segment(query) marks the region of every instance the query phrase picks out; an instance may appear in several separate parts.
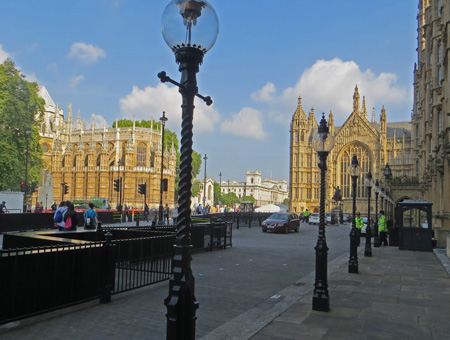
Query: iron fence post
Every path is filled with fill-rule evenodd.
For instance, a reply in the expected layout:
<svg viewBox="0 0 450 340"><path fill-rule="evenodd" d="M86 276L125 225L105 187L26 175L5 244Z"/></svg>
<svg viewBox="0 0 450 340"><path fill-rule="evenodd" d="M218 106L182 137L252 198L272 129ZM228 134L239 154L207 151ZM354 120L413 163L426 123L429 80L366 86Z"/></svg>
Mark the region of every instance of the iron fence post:
<svg viewBox="0 0 450 340"><path fill-rule="evenodd" d="M102 290L100 300L101 303L109 303L111 300L111 295L114 288L115 262L115 245L111 241L113 235L109 232L105 234L105 241L103 247L104 248L103 255L104 256L102 266Z"/></svg>

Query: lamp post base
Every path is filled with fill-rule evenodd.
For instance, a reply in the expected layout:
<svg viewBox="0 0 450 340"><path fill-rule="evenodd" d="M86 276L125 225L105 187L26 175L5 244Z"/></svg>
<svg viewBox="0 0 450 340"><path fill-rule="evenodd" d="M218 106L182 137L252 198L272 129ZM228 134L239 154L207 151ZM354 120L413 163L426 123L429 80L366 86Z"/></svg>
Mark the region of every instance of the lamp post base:
<svg viewBox="0 0 450 340"><path fill-rule="evenodd" d="M313 304L312 309L316 311L322 311L327 312L330 310L329 305L329 294L323 291L315 291L313 297Z"/></svg>

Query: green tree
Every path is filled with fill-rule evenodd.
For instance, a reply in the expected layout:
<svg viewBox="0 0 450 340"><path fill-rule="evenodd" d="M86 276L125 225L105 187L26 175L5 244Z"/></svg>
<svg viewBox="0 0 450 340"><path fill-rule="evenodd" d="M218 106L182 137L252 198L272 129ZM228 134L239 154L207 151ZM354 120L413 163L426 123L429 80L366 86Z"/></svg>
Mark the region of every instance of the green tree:
<svg viewBox="0 0 450 340"><path fill-rule="evenodd" d="M26 136L25 132L27 127L31 127L31 134L28 140L28 181L29 187L35 187L39 181L41 172L43 166L42 157L42 150L39 143L39 128L40 120L35 118L38 113L44 112L44 100L38 96L38 84L34 82L29 82L25 80L25 76L16 68L12 60L8 59L0 65L0 150L2 150L2 154L0 158L0 190L7 190L20 191L20 182L25 181L26 155Z"/></svg>
<svg viewBox="0 0 450 340"><path fill-rule="evenodd" d="M242 196L241 202L246 201L248 202L249 201L253 203L254 204L256 200L255 199L253 196L244 196L243 198Z"/></svg>
<svg viewBox="0 0 450 340"><path fill-rule="evenodd" d="M231 192L223 195L222 196L222 201L223 205L230 206L235 206L235 204L240 203L240 199L237 197L235 193Z"/></svg>
<svg viewBox="0 0 450 340"><path fill-rule="evenodd" d="M216 182L214 182L214 204L217 205L221 202L221 195L220 188L220 184Z"/></svg>
<svg viewBox="0 0 450 340"><path fill-rule="evenodd" d="M290 202L289 198L285 198L283 202L283 204L289 206Z"/></svg>

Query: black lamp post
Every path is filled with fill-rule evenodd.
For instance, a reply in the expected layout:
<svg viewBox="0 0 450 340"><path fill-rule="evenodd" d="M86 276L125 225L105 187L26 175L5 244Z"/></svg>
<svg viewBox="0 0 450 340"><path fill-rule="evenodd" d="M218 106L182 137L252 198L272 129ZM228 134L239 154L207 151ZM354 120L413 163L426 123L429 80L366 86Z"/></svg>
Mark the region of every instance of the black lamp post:
<svg viewBox="0 0 450 340"><path fill-rule="evenodd" d="M204 189L203 204L203 208L206 213L206 183L207 175L206 168L207 158L208 160L206 153L203 159L205 164L204 171Z"/></svg>
<svg viewBox="0 0 450 340"><path fill-rule="evenodd" d="M220 209L221 199L221 190L222 178L222 174L220 171L219 176L220 180L220 184L218 185L220 185L219 200L219 207Z"/></svg>
<svg viewBox="0 0 450 340"><path fill-rule="evenodd" d="M26 145L25 164L25 178L24 191L25 191L24 195L25 199L24 202L23 211L25 214L26 210L26 202L28 190L28 165L29 145L29 138L32 132L30 127L28 125L25 129Z"/></svg>
<svg viewBox="0 0 450 340"><path fill-rule="evenodd" d="M375 200L376 205L375 212L375 219L374 232L375 230L374 239L374 247L379 247L378 228L378 221L376 217L377 217L378 211L378 197L380 189L379 183L378 179L377 179L374 186Z"/></svg>
<svg viewBox="0 0 450 340"><path fill-rule="evenodd" d="M355 218L356 212L356 187L358 178L361 173L361 168L359 165L358 160L356 155L353 155L351 163L349 167L349 173L351 177L352 181L352 196L353 200L352 217L352 226L350 234L350 255L348 269L348 273L358 273L357 242L358 244L357 235Z"/></svg>
<svg viewBox="0 0 450 340"><path fill-rule="evenodd" d="M162 82L169 82L179 87L179 91L182 96L182 116L179 196L178 201L179 211L172 264L172 273L169 283L169 294L164 302L167 308L167 339L195 339L195 330L196 310L198 306L195 296L195 280L192 274L191 265L191 206L193 123L194 99L196 95L209 105L213 102L210 97L203 97L198 94L196 75L203 60L203 56L215 43L218 33L218 20L215 11L207 1L185 0L173 0L167 6L162 17L162 30L165 41L175 54L181 76L180 83L175 82L162 71L158 75Z"/></svg>
<svg viewBox="0 0 450 340"><path fill-rule="evenodd" d="M365 251L364 256L369 257L373 256L372 255L371 239L372 233L371 227L370 212L371 191L373 183L372 180L372 175L370 171L369 171L366 176L365 183L367 189L368 199L368 217L366 231L366 238Z"/></svg>
<svg viewBox="0 0 450 340"><path fill-rule="evenodd" d="M163 111L163 115L160 118L162 129L162 143L161 148L162 146L161 157L161 162L160 183L160 193L159 214L159 223L163 223L163 203L162 199L163 195L163 184L164 154L164 138L165 124L168 119L165 115L165 111Z"/></svg>
<svg viewBox="0 0 450 340"><path fill-rule="evenodd" d="M319 311L329 311L329 300L327 276L327 257L328 249L325 234L325 208L326 186L326 173L327 167L326 160L329 153L334 145L334 137L329 133L329 129L324 114L323 115L318 129L318 133L313 137L312 145L319 157L319 163L318 165L321 171L320 204L320 220L317 244L315 248L316 252L316 262L315 279L312 309Z"/></svg>

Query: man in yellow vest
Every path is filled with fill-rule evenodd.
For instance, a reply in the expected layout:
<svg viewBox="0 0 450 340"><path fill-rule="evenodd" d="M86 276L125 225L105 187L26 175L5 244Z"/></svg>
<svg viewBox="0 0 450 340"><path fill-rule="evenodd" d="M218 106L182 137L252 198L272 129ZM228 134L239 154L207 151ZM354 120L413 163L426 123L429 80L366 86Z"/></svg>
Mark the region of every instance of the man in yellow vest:
<svg viewBox="0 0 450 340"><path fill-rule="evenodd" d="M357 212L355 220L355 224L357 233L357 245L360 246L360 241L361 229L363 228L364 224L363 220L360 216L360 212Z"/></svg>
<svg viewBox="0 0 450 340"><path fill-rule="evenodd" d="M378 225L379 237L379 243L380 247L383 243L385 245L383 246L388 246L387 235L388 230L387 225L386 218L384 214L384 210L380 210L380 215L381 215L378 221Z"/></svg>
<svg viewBox="0 0 450 340"><path fill-rule="evenodd" d="M310 213L309 212L307 208L303 215L304 217L304 222L308 223L309 221L309 217Z"/></svg>

